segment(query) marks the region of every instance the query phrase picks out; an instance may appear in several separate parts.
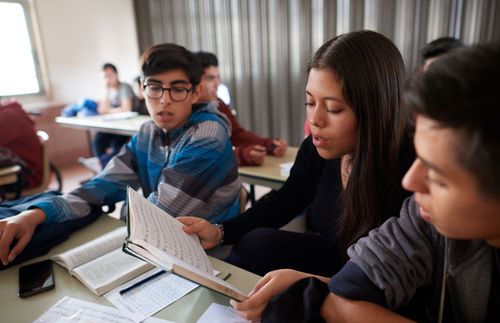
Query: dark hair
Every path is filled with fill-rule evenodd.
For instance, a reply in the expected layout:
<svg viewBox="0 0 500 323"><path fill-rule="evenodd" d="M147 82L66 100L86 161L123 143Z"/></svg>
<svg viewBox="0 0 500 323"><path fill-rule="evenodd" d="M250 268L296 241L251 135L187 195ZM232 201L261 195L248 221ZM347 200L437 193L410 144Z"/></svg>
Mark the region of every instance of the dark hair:
<svg viewBox="0 0 500 323"><path fill-rule="evenodd" d="M192 52L181 46L171 43L162 44L156 45L145 50L140 60L141 68L141 77L143 78L165 72L166 71L176 69L181 69L186 72L189 80L193 87L199 84L201 79L202 71L201 65L197 57Z"/></svg>
<svg viewBox="0 0 500 323"><path fill-rule="evenodd" d="M408 85L408 90L404 96L405 104L415 111L436 121L443 127L456 130L459 138L458 144L455 148L457 162L475 176L479 184L480 190L485 194L491 196L500 194L500 128L499 124L500 116L500 44L492 44L458 49L432 65L425 74L413 76Z"/></svg>
<svg viewBox="0 0 500 323"><path fill-rule="evenodd" d="M358 131L356 147L351 160L352 169L348 183L342 195L342 211L337 221L338 241L342 252L359 238L385 221L388 217L399 214L403 199L409 194L401 187L401 179L415 157L411 140L413 128L410 113L401 107L405 73L404 63L400 53L394 44L381 34L371 31L355 31L338 36L327 42L316 52L308 66L308 72L312 69L322 69L329 70L340 81L344 98L356 114Z"/></svg>
<svg viewBox="0 0 500 323"><path fill-rule="evenodd" d="M205 69L211 66L219 67L218 66L218 60L216 55L212 53L200 51L195 53L195 54L198 58L200 61L202 68Z"/></svg>
<svg viewBox="0 0 500 323"><path fill-rule="evenodd" d="M451 51L457 48L464 47L464 45L462 41L453 37L442 37L432 41L425 46L421 50L421 56L423 61L427 60L427 59L439 56Z"/></svg>
<svg viewBox="0 0 500 323"><path fill-rule="evenodd" d="M107 69L112 69L116 74L118 73L117 69L115 65L110 63L105 63L104 65L103 63L102 69L103 71Z"/></svg>

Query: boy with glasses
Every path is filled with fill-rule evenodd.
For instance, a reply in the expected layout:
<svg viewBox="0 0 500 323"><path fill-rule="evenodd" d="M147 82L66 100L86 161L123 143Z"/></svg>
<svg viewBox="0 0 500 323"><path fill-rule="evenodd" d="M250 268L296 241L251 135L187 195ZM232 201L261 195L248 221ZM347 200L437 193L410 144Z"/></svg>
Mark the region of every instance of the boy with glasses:
<svg viewBox="0 0 500 323"><path fill-rule="evenodd" d="M193 215L215 222L231 218L239 214L239 194L241 186L229 136L232 128L226 118L211 104L195 104L199 96L202 70L197 57L183 47L173 44L161 44L147 49L141 58L142 79L147 107L152 120L143 124L140 130L100 174L74 191L46 202L34 203L25 211L17 215L0 221L0 259L4 265L13 261L30 240L36 227L42 223L62 222L85 217L96 207L112 204L125 199L127 186L137 189L141 188L148 200L174 216Z"/></svg>

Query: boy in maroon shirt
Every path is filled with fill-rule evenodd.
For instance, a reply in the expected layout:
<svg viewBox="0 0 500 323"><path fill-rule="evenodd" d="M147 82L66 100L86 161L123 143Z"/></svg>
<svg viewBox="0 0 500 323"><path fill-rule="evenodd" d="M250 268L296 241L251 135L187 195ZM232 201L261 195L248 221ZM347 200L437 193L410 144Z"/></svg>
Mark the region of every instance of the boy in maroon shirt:
<svg viewBox="0 0 500 323"><path fill-rule="evenodd" d="M261 137L252 132L245 129L239 124L232 112L230 107L217 97L217 89L220 83L220 79L217 58L214 54L205 52L197 52L196 54L202 65L203 73L201 82L202 86L202 94L200 95L199 102L213 102L218 101L220 111L224 113L231 123L232 130L231 133L231 140L236 158L239 166L256 165L262 165L267 155L283 156L286 152L287 146L287 142L282 139L276 139Z"/></svg>

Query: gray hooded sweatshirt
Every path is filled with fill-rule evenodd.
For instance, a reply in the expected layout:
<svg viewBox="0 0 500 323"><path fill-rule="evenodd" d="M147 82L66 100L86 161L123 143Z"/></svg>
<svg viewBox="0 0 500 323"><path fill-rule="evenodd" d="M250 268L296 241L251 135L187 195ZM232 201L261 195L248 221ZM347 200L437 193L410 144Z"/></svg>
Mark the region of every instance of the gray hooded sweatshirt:
<svg viewBox="0 0 500 323"><path fill-rule="evenodd" d="M408 303L415 295L418 289L423 287L433 291L430 297L426 298L425 315L428 320L436 322L446 321L483 322L486 318L493 274L494 248L482 240L454 240L445 238L438 233L433 226L421 219L418 206L412 196L404 201L400 216L387 220L380 228L372 230L367 237L361 239L347 250L350 260L355 263L384 294L386 307L393 310ZM452 310L451 317L442 318L445 294Z"/></svg>

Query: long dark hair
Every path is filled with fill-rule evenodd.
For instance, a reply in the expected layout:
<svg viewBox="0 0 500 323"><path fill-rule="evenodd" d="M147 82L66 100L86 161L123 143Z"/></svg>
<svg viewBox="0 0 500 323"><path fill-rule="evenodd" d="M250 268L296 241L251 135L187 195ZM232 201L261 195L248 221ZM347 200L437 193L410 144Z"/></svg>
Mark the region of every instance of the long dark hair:
<svg viewBox="0 0 500 323"><path fill-rule="evenodd" d="M342 252L359 238L391 216L399 214L403 199L407 195L401 185L401 180L405 172L413 160L411 137L412 127L411 117L408 111L402 108L402 91L404 87L405 69L401 54L393 43L381 34L371 31L357 31L338 36L325 43L314 55L308 67L308 72L312 69L320 69L329 70L341 82L344 98L354 111L357 118L358 133L356 146L350 161L352 167L348 183L342 195L342 210L337 223L337 242Z"/></svg>

